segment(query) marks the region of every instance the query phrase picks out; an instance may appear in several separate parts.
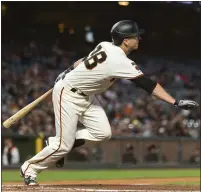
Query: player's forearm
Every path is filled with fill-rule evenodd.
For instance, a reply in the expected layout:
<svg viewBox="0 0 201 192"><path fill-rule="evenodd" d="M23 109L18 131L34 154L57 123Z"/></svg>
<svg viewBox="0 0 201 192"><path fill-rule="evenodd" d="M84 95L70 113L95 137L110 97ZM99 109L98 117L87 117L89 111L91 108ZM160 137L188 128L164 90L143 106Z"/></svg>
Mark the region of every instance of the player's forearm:
<svg viewBox="0 0 201 192"><path fill-rule="evenodd" d="M151 94L162 100L167 102L171 104L175 104L175 99L166 92L157 82L150 79L144 76L142 76L138 78L132 80L137 86L142 88L150 94Z"/></svg>
<svg viewBox="0 0 201 192"><path fill-rule="evenodd" d="M164 90L157 82L150 79L144 76L140 76L140 77L130 80L133 82L139 87L143 88L144 90L162 100L169 103L186 110L194 109L194 108L199 106L200 105L196 102L191 100L179 100L177 101Z"/></svg>
<svg viewBox="0 0 201 192"><path fill-rule="evenodd" d="M163 87L161 87L161 85L157 83L156 87L155 88L152 93L152 95L156 96L158 98L171 104L174 104L175 103L175 99L165 91Z"/></svg>

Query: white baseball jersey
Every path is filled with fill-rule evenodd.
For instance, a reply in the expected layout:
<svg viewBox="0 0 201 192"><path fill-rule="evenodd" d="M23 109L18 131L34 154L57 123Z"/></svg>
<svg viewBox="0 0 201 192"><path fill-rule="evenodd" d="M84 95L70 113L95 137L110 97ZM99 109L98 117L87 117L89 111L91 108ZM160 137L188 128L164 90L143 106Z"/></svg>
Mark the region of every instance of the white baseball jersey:
<svg viewBox="0 0 201 192"><path fill-rule="evenodd" d="M44 170L63 157L71 150L76 139L82 139L92 141L102 141L110 138L112 133L108 118L107 117L104 110L99 102L94 95L101 93L108 89L112 85L115 80L120 78L131 79L143 75L136 64L126 56L122 49L109 42L102 42L90 53L88 57L73 70L65 75L65 72L59 75L62 80L58 80L53 89L52 98L55 116L56 137L49 137L49 145L32 158L24 162L21 168L24 175L28 175L34 177L43 170ZM87 97L73 92L68 88L74 88L81 91L88 96ZM81 129L77 129L77 122L80 121L85 127Z"/></svg>
<svg viewBox="0 0 201 192"><path fill-rule="evenodd" d="M132 79L140 76L144 74L142 72L135 63L135 62L129 59L121 48L112 44L111 42L102 42L97 45L95 49L90 53L86 59L82 62L72 71L66 75L64 81L73 87L83 92L84 94L89 95L99 94L105 91L113 84L115 80L121 78Z"/></svg>

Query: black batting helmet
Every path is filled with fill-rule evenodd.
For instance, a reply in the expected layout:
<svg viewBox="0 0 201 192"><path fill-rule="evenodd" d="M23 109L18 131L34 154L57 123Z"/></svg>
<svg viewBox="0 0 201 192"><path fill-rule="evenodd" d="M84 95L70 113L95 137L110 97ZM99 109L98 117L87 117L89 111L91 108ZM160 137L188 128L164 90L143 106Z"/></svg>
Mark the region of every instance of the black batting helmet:
<svg viewBox="0 0 201 192"><path fill-rule="evenodd" d="M137 23L131 20L122 20L113 25L112 29L111 30L111 34L113 42L116 45L120 45L122 43L123 39L130 37L138 36L143 33L144 33L144 31L143 29L139 29Z"/></svg>

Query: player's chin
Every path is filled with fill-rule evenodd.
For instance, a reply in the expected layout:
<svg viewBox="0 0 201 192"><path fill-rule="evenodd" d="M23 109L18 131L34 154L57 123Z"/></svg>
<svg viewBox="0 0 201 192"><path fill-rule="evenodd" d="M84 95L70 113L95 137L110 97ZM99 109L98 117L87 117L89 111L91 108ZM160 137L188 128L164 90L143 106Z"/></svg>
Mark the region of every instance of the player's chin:
<svg viewBox="0 0 201 192"><path fill-rule="evenodd" d="M137 50L139 46L140 45L135 45L133 48L133 50Z"/></svg>

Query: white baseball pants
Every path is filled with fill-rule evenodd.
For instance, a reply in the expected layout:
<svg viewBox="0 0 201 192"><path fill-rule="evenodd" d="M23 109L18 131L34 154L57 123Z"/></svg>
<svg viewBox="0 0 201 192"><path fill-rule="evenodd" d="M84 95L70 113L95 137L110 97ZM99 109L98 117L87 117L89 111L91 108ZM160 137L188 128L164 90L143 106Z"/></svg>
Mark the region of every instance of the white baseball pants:
<svg viewBox="0 0 201 192"><path fill-rule="evenodd" d="M37 174L46 169L55 163L64 156L72 149L75 139L83 139L93 141L100 141L111 138L111 128L107 117L104 110L95 96L83 96L78 94L71 91L71 87L60 80L54 87L52 97L55 116L56 137L49 137L49 145L33 157L25 162L21 167L22 171L25 175L29 175L35 177L37 176ZM86 127L80 130L77 130L77 122L79 121Z"/></svg>

